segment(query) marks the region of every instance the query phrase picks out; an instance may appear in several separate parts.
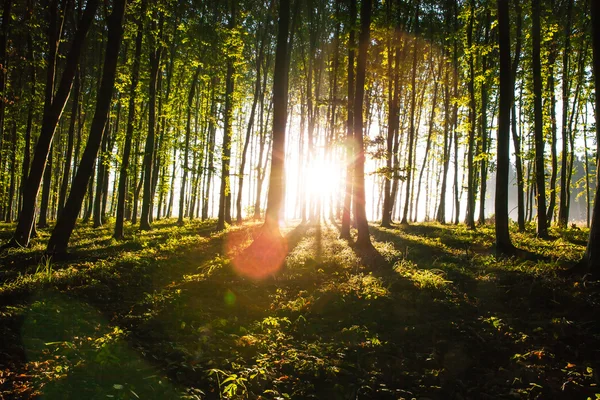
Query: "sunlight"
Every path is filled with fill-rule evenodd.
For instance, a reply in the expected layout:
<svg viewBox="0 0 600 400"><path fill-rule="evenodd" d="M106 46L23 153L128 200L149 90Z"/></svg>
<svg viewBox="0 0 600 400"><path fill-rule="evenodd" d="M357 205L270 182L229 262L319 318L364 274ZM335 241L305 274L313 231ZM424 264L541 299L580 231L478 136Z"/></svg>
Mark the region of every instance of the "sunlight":
<svg viewBox="0 0 600 400"><path fill-rule="evenodd" d="M338 182L339 175L335 173L336 167L329 163L321 159L314 159L310 161L310 165L306 171L306 192L309 196L317 198L325 198L332 194L338 186L339 180Z"/></svg>

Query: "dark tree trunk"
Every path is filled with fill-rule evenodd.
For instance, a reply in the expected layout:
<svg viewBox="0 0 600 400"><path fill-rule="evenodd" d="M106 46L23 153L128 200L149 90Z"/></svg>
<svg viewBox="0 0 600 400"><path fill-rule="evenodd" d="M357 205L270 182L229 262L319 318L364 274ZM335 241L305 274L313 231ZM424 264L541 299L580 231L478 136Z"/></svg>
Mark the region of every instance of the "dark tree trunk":
<svg viewBox="0 0 600 400"><path fill-rule="evenodd" d="M550 104L551 138L551 173L549 185L549 202L546 214L547 224L550 225L555 214L556 204L556 184L558 167L557 144L556 104L554 71L556 56L556 50L553 48L550 51L548 65L549 63L548 82L548 92ZM550 45L554 48L554 43Z"/></svg>
<svg viewBox="0 0 600 400"><path fill-rule="evenodd" d="M80 84L79 70L75 77L72 100L71 117L68 134L68 139L66 156L64 162L63 176L59 195L58 206L58 213L60 214L64 205L69 185L69 181L71 177L71 163L74 145L74 139L76 122L79 108Z"/></svg>
<svg viewBox="0 0 600 400"><path fill-rule="evenodd" d="M44 171L43 180L43 184L41 200L40 204L39 217L37 227L41 229L47 228L49 200L50 196L52 179L53 155L54 151L54 143L50 148L48 157Z"/></svg>
<svg viewBox="0 0 600 400"><path fill-rule="evenodd" d="M534 127L535 149L535 173L537 192L537 214L538 220L537 231L537 235L542 238L546 238L548 234L547 228L545 186L544 156L543 120L542 109L542 82L540 52L541 43L540 10L540 0L532 0L532 40L533 50L532 54L534 105Z"/></svg>
<svg viewBox="0 0 600 400"><path fill-rule="evenodd" d="M114 0L111 14L107 21L108 35L101 84L98 92L95 111L87 143L68 198L63 210L58 219L47 246L47 254L58 254L65 253L71 235L76 223L77 217L80 211L85 194L85 189L93 171L93 165L102 141L111 101L115 79L119 50L123 33L123 20L126 0Z"/></svg>
<svg viewBox="0 0 600 400"><path fill-rule="evenodd" d="M265 41L263 36L256 61L256 77L255 88L252 106L245 138L244 145L241 157L240 168L238 178L238 190L236 204L237 213L236 218L237 223L242 223L242 195L244 179L244 173L246 162L246 156L251 137L252 129L254 123L257 104L260 95L261 83L261 67L264 50L264 45Z"/></svg>
<svg viewBox="0 0 600 400"><path fill-rule="evenodd" d="M354 98L354 67L355 27L357 9L356 0L350 0L350 14L351 22L349 26L348 55L348 94L347 117L346 150L346 176L344 200L340 237L344 239L350 239L350 226L354 168L353 169L354 151L354 116L353 112Z"/></svg>
<svg viewBox="0 0 600 400"><path fill-rule="evenodd" d="M568 221L569 185L567 164L569 151L568 148L569 143L568 116L568 112L570 89L569 81L570 79L569 73L570 65L569 61L571 54L570 38L571 36L571 19L573 4L573 0L567 0L567 22L565 26L565 42L563 54L562 87L562 100L563 104L562 111L562 151L560 193L560 198L558 222L559 226L565 228L567 225Z"/></svg>
<svg viewBox="0 0 600 400"><path fill-rule="evenodd" d="M353 199L358 235L356 244L360 247L367 247L372 246L369 233L369 228L366 215L365 204L365 181L364 176L365 150L363 138L363 106L364 90L366 78L366 68L370 35L371 11L371 0L362 0L361 5L360 17L361 23L361 28L359 36L358 53L356 71L356 85L354 101L354 118L355 156L353 191Z"/></svg>
<svg viewBox="0 0 600 400"><path fill-rule="evenodd" d="M284 172L286 130L287 118L287 96L288 74L287 70L289 20L290 14L289 0L280 0L280 4L278 28L273 85L273 124L271 170L269 180L269 188L264 228L270 237L281 237L279 226L280 213L284 198L285 177Z"/></svg>
<svg viewBox="0 0 600 400"><path fill-rule="evenodd" d="M8 197L8 203L6 211L5 220L7 222L12 222L13 218L13 205L15 195L16 179L16 173L17 167L16 163L17 143L17 126L14 120L11 131L11 143L10 154L11 158L10 163L11 166L10 171L10 181Z"/></svg>
<svg viewBox="0 0 600 400"><path fill-rule="evenodd" d="M8 36L10 24L12 17L12 0L4 0L2 18L2 25L0 29L0 110L0 168L3 166L2 161L2 151L4 135L4 121L6 104L8 103L6 94L8 67L9 61L7 52Z"/></svg>
<svg viewBox="0 0 600 400"><path fill-rule="evenodd" d="M470 229L475 229L475 204L476 200L475 191L475 166L474 162L475 144L476 111L475 88L475 65L474 56L472 52L474 23L475 15L475 1L471 0L470 5L470 13L467 31L467 47L471 49L468 57L469 79L468 83L469 101L469 117L468 140L467 163L467 205L465 223Z"/></svg>
<svg viewBox="0 0 600 400"><path fill-rule="evenodd" d="M140 229L145 230L151 229L152 199L153 158L155 150L156 109L157 85L162 48L159 40L155 40L151 50L150 59L149 100L148 135L147 136L144 149L143 164L144 175L143 184L143 194L142 207L140 219ZM153 18L151 29L153 31L157 30L156 18ZM163 16L161 15L160 20L161 30L162 26Z"/></svg>
<svg viewBox="0 0 600 400"><path fill-rule="evenodd" d="M207 147L208 162L205 187L205 191L203 195L203 202L201 219L204 221L208 218L209 200L212 178L214 170L214 162L215 140L216 129L214 121L214 118L210 118L209 121ZM212 82L211 104L210 115L215 115L216 111L216 103L215 88L217 80L213 77Z"/></svg>
<svg viewBox="0 0 600 400"><path fill-rule="evenodd" d="M231 144L233 111L233 96L235 81L234 73L235 73L233 56L227 56L227 64L225 96L224 123L224 129L222 150L221 171L221 182L219 202L219 209L217 229L221 230L225 228L225 224L231 224L231 191L230 172ZM236 22L236 18L235 1L231 1L231 13L229 23L229 28L234 29Z"/></svg>
<svg viewBox="0 0 600 400"><path fill-rule="evenodd" d="M525 231L525 215L524 192L524 186L523 163L521 151L521 139L517 129L517 125L516 102L513 93L512 100L512 116L511 120L512 128L512 135L515 152L515 157L517 181L517 211L518 215L517 219L520 233ZM517 16L516 27L516 39L515 54L512 65L511 72L511 86L514 90L521 53L522 33L522 26L521 7L519 0L515 0L515 7Z"/></svg>
<svg viewBox="0 0 600 400"><path fill-rule="evenodd" d="M35 59L33 47L33 41L32 34L28 32L27 39L28 57L31 63L31 80L30 97L28 108L25 136L25 145L23 151L23 158L21 178L20 189L20 200L18 205L18 209L21 210L26 180L29 172L30 161L31 135L33 120L33 116L35 104L36 82L36 76Z"/></svg>
<svg viewBox="0 0 600 400"><path fill-rule="evenodd" d="M481 85L481 122L480 126L481 132L481 149L482 155L480 163L480 184L481 186L479 200L479 216L478 220L479 224L485 224L485 207L487 187L488 159L487 161L488 141L488 117L487 113L488 107L488 84L487 80L484 80ZM491 21L491 17L489 8L486 13L484 46L489 44L489 36ZM482 58L482 74L486 76L488 69L488 58L486 54Z"/></svg>
<svg viewBox="0 0 600 400"><path fill-rule="evenodd" d="M587 246L582 261L588 271L596 275L600 272L600 180L597 173L596 180L596 191L594 199L590 230ZM592 41L593 39L593 67L595 94L595 113L596 121L600 121L600 95L599 91L600 85L600 24L598 20L600 17L598 1L591 1ZM600 124L596 123L596 155L600 154ZM600 157L596 156L597 172L600 168Z"/></svg>
<svg viewBox="0 0 600 400"><path fill-rule="evenodd" d="M511 105L514 95L514 89L512 85L510 47L509 0L497 0L500 58L500 76L499 91L500 101L498 120L497 145L497 168L495 202L495 217L496 251L502 254L509 254L513 252L513 248L510 237L509 230L508 203L509 165L510 125L510 113Z"/></svg>
<svg viewBox="0 0 600 400"><path fill-rule="evenodd" d="M415 123L416 101L416 84L417 64L418 56L417 39L419 32L419 5L417 2L415 14L414 28L415 36L413 40L413 53L411 79L410 118L410 123L408 143L408 156L406 160L406 186L405 200L402 220L401 221L402 224L408 224L408 218L411 199L411 186L413 175L413 153L415 137Z"/></svg>
<svg viewBox="0 0 600 400"><path fill-rule="evenodd" d="M93 223L94 229L103 225L103 220L101 211L102 207L102 202L104 191L104 180L106 164L105 163L105 157L107 149L109 117L107 116L102 137L100 153L97 159L97 171L95 192L93 210Z"/></svg>
<svg viewBox="0 0 600 400"><path fill-rule="evenodd" d="M124 235L123 229L125 205L127 192L128 180L128 172L130 161L131 147L134 128L136 107L136 90L138 85L143 34L143 16L146 10L147 0L142 0L141 4L140 15L137 21L137 27L134 56L132 68L127 127L120 171L115 226L113 237L117 239L123 239Z"/></svg>
<svg viewBox="0 0 600 400"><path fill-rule="evenodd" d="M399 77L400 73L400 59L401 31L398 25L396 31L397 40L395 48L395 65L393 79L390 72L390 81L394 83L394 88L389 108L387 137L386 144L386 174L384 177L384 193L382 217L382 226L387 227L391 226L392 220L392 212L394 204L394 198L392 195L392 189L391 185L393 177L397 172L393 170L394 147L395 143L394 139L398 134L399 112L399 103L400 81ZM392 89L392 84L390 83L390 92Z"/></svg>

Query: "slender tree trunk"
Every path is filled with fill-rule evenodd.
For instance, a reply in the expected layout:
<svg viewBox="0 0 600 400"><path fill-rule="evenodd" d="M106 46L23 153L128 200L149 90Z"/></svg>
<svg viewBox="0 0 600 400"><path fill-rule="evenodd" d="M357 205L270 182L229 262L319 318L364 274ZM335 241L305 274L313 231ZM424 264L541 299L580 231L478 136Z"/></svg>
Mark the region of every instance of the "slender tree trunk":
<svg viewBox="0 0 600 400"><path fill-rule="evenodd" d="M500 103L498 120L497 143L497 164L495 206L495 217L496 251L502 254L509 254L514 251L509 232L508 201L510 128L510 109L514 94L514 88L512 87L510 47L509 0L497 0L500 58L500 81L499 88Z"/></svg>
<svg viewBox="0 0 600 400"><path fill-rule="evenodd" d="M475 62L473 52L473 35L475 14L475 1L471 0L470 5L470 13L467 31L467 46L469 49L468 63L469 73L468 90L469 94L469 115L468 138L467 163L467 205L465 223L470 229L475 229L475 218L474 220L476 198L475 193L475 166L474 162L475 144L476 111L475 88Z"/></svg>
<svg viewBox="0 0 600 400"><path fill-rule="evenodd" d="M600 23L597 21L600 18L599 5L597 1L591 1L592 40L593 42L593 71L594 77L595 99L596 135L596 156L597 171L600 170L600 157L597 155L600 154L600 124L597 123L600 119ZM596 173L596 191L594 199L589 238L582 262L588 271L596 275L600 272L600 176Z"/></svg>
<svg viewBox="0 0 600 400"><path fill-rule="evenodd" d="M155 40L151 49L150 60L149 99L148 133L145 144L143 160L144 177L143 184L143 197L141 214L140 219L140 229L145 230L151 229L152 199L153 158L155 151L156 110L157 86L162 48L158 40ZM156 28L155 17L153 19L151 30L155 32ZM163 18L161 14L160 20L161 30Z"/></svg>
<svg viewBox="0 0 600 400"><path fill-rule="evenodd" d="M242 198L244 178L244 173L246 162L246 156L251 137L252 129L254 122L258 99L260 95L261 81L261 67L264 50L264 35L261 41L260 47L256 61L256 78L254 95L245 139L240 164L238 186L238 190L236 202L237 214L236 219L237 223L242 223Z"/></svg>
<svg viewBox="0 0 600 400"><path fill-rule="evenodd" d="M38 228L42 229L48 227L48 208L51 189L52 177L53 158L54 148L54 144L52 144L50 148L48 158L45 169L44 169L42 193L40 207L38 223Z"/></svg>
<svg viewBox="0 0 600 400"><path fill-rule="evenodd" d="M423 162L420 170L418 183L417 186L417 193L415 205L415 219L418 218L418 209L421 189L421 185L424 171L427 166L428 157L431 146L434 126L435 118L435 110L437 106L438 90L438 84L437 79L434 74L434 92L432 100L432 105L430 117L428 133L425 152ZM440 61L440 70L438 76L441 74L442 61ZM427 198L430 197L429 193L428 191Z"/></svg>
<svg viewBox="0 0 600 400"><path fill-rule="evenodd" d="M569 152L568 147L569 141L568 139L569 133L567 121L568 121L568 111L570 90L569 79L570 59L571 45L570 47L571 27L571 19L573 4L573 0L567 0L567 22L565 26L565 44L563 54L562 79L562 150L561 171L560 194L560 198L558 222L559 226L565 228L568 222L569 183L567 179L569 174L567 168L567 161Z"/></svg>
<svg viewBox="0 0 600 400"><path fill-rule="evenodd" d="M118 195L116 212L115 227L113 237L118 240L123 239L124 235L123 229L126 198L128 182L128 173L130 162L132 141L134 128L136 108L136 92L139 80L140 60L141 56L143 33L143 16L145 12L147 4L147 0L142 0L140 8L140 15L137 21L135 45L134 55L131 76L131 83L129 96L128 115L125 139L119 177Z"/></svg>
<svg viewBox="0 0 600 400"><path fill-rule="evenodd" d="M401 222L403 224L408 224L408 216L411 199L411 184L413 168L413 152L415 136L415 123L416 101L416 79L418 54L417 39L419 32L419 4L416 5L415 20L415 34L413 40L413 51L411 85L410 126L408 145L408 157L406 161L406 188L405 201L403 215Z"/></svg>
<svg viewBox="0 0 600 400"><path fill-rule="evenodd" d="M540 52L541 42L540 13L540 0L532 0L532 37L533 51L532 55L534 103L534 126L535 148L535 172L537 191L537 235L542 238L546 238L548 234L547 228L545 186L544 157L543 123L542 106L542 84Z"/></svg>
<svg viewBox="0 0 600 400"><path fill-rule="evenodd" d="M481 84L481 123L480 127L481 131L481 155L482 155L480 163L480 184L481 186L479 200L479 216L478 220L479 224L485 224L485 207L487 188L488 158L487 160L488 144L488 82L486 78ZM488 7L485 19L485 32L484 45L488 45L490 41L489 34L491 27L491 15ZM483 55L482 60L482 75L486 76L488 69L488 59L487 55Z"/></svg>
<svg viewBox="0 0 600 400"><path fill-rule="evenodd" d="M47 248L47 252L51 254L60 254L66 252L67 246L81 208L85 193L85 188L92 174L94 161L97 157L99 148L102 140L112 97L119 51L123 32L123 21L126 0L113 0L112 12L107 22L108 28L108 37L101 83L97 98L95 111L87 144L74 180L72 189L65 205L49 240Z"/></svg>
<svg viewBox="0 0 600 400"><path fill-rule="evenodd" d="M216 114L216 99L215 92L216 78L213 78L212 82L211 107L210 113L211 117L209 121L207 146L208 164L206 177L205 192L203 196L202 221L206 220L208 217L210 191L214 167L215 136L215 132L216 130L213 116Z"/></svg>
<svg viewBox="0 0 600 400"><path fill-rule="evenodd" d="M198 66L192 80L188 97L187 108L186 137L185 138L184 153L182 170L182 180L180 190L179 208L178 225L184 225L185 193L189 169L188 165L189 151L189 145L191 133L191 125L192 107L201 67Z"/></svg>
<svg viewBox="0 0 600 400"><path fill-rule="evenodd" d="M72 102L71 117L68 134L68 140L66 157L65 158L62 182L60 190L58 205L58 213L60 214L64 205L69 185L69 181L71 177L71 164L74 145L74 139L76 122L79 108L80 84L79 70L75 77Z"/></svg>
<svg viewBox="0 0 600 400"><path fill-rule="evenodd" d="M11 143L10 154L11 158L10 163L11 166L10 171L10 181L8 197L8 202L5 219L6 222L12 222L13 218L13 203L15 195L16 179L17 162L16 158L17 148L17 128L16 121L13 121L11 132Z"/></svg>
<svg viewBox="0 0 600 400"><path fill-rule="evenodd" d="M225 228L226 224L231 224L231 190L230 173L231 151L232 124L233 116L233 97L235 81L234 73L235 73L233 56L227 56L227 67L225 89L224 131L222 148L221 173L221 182L219 202L219 209L217 229L221 230ZM231 1L231 13L229 23L229 29L234 29L236 22L236 18L235 1Z"/></svg>
<svg viewBox="0 0 600 400"><path fill-rule="evenodd" d="M354 155L354 115L353 111L355 82L354 81L354 65L355 28L357 8L356 0L350 0L350 14L351 21L349 25L348 56L348 92L346 142L345 144L346 150L346 178L344 200L340 237L344 239L350 239L350 230L351 208L353 188L353 181L354 169L353 165Z"/></svg>
<svg viewBox="0 0 600 400"><path fill-rule="evenodd" d="M356 85L354 101L354 118L355 156L353 191L353 199L358 235L356 244L360 247L367 247L372 246L370 239L369 230L365 208L365 183L364 174L365 152L363 137L363 106L364 90L366 78L366 68L370 35L371 11L371 0L363 0L361 4L360 17L361 25L359 37L358 52L356 71Z"/></svg>
<svg viewBox="0 0 600 400"><path fill-rule="evenodd" d="M511 120L513 144L515 149L515 158L517 181L517 211L518 215L517 219L520 233L525 231L525 215L524 192L524 186L523 163L521 151L521 139L517 129L516 101L513 94L512 99L512 116ZM515 53L512 64L511 73L511 86L514 92L517 75L518 67L520 61L522 41L522 27L521 6L519 0L514 0L517 18L516 23L516 40Z"/></svg>
<svg viewBox="0 0 600 400"><path fill-rule="evenodd" d="M558 165L557 146L557 135L556 112L555 82L554 77L554 71L556 55L556 51L553 47L550 51L549 59L548 86L548 92L550 104L551 137L551 172L549 189L549 202L546 216L547 224L550 225L555 213L556 205L556 185ZM554 43L550 46L554 47Z"/></svg>

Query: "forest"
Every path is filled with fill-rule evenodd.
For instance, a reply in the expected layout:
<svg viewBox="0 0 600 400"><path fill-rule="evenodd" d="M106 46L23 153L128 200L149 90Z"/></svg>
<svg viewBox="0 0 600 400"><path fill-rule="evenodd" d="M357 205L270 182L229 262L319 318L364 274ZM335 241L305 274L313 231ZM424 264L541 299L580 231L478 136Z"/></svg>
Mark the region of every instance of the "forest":
<svg viewBox="0 0 600 400"><path fill-rule="evenodd" d="M600 226L599 169L600 3L591 0L1 0L0 35L0 399L485 399L600 399Z"/></svg>

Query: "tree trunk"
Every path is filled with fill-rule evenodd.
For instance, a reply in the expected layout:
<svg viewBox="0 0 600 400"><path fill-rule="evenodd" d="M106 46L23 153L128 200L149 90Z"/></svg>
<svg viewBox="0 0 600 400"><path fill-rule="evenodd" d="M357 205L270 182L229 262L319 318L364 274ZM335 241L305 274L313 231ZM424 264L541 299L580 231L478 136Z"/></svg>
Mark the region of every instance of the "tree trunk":
<svg viewBox="0 0 600 400"><path fill-rule="evenodd" d="M532 0L532 38L533 50L532 54L534 105L534 126L535 148L535 173L537 192L537 235L542 238L546 238L548 234L547 228L545 186L544 156L543 120L542 109L542 84L540 52L541 43L540 12L540 0Z"/></svg>
<svg viewBox="0 0 600 400"><path fill-rule="evenodd" d="M475 163L474 165L475 141L476 114L475 85L475 74L473 48L473 35L475 14L475 0L470 1L470 13L467 31L467 46L469 49L468 63L469 73L468 90L469 94L469 116L468 139L467 162L467 205L465 223L470 229L475 229L475 218L474 220L476 198L475 193Z"/></svg>
<svg viewBox="0 0 600 400"><path fill-rule="evenodd" d="M368 247L372 246L369 233L369 228L366 215L365 204L365 181L364 177L365 149L363 138L363 102L366 77L366 68L370 35L371 11L371 0L362 0L360 14L361 28L359 36L358 53L356 71L356 85L354 101L354 118L355 156L353 191L353 201L355 209L355 215L358 234L356 245L360 247Z"/></svg>
<svg viewBox="0 0 600 400"><path fill-rule="evenodd" d="M54 148L54 143L50 148L46 166L44 170L42 194L40 206L38 223L37 227L41 229L48 227L48 208L51 189L52 177L53 158Z"/></svg>
<svg viewBox="0 0 600 400"><path fill-rule="evenodd" d="M600 17L598 1L591 1L592 40L593 42L593 67L595 94L595 101L596 133L596 156L597 171L600 170L600 157L597 156L600 154L600 124L597 123L600 121L600 95L599 91L600 85L600 25L598 21ZM600 272L600 182L599 175L596 173L596 191L595 195L589 236L587 246L582 261L588 271L596 275Z"/></svg>
<svg viewBox="0 0 600 400"><path fill-rule="evenodd" d="M562 150L561 171L560 194L560 198L558 222L559 226L563 228L567 227L568 219L569 186L567 162L569 152L568 147L569 142L568 118L568 112L570 89L569 76L571 48L570 44L571 30L571 19L573 4L573 0L567 0L567 22L565 26L565 44L563 52L562 89Z"/></svg>
<svg viewBox="0 0 600 400"><path fill-rule="evenodd" d="M413 152L415 136L415 123L416 101L416 79L418 54L417 39L419 32L419 4L417 4L415 14L415 23L413 43L413 53L411 79L410 122L408 146L408 157L406 161L406 186L405 201L402 220L401 221L402 224L408 224L408 216L411 199L411 185L413 166Z"/></svg>
<svg viewBox="0 0 600 400"><path fill-rule="evenodd" d="M350 8L349 13L351 21L349 25L348 54L348 93L347 114L346 151L346 175L345 190L340 237L344 239L350 239L350 230L351 208L353 188L353 181L354 169L353 165L354 155L354 116L353 112L354 96L354 67L355 28L357 8L356 0L350 0Z"/></svg>
<svg viewBox="0 0 600 400"><path fill-rule="evenodd" d="M288 76L287 69L289 17L289 0L280 0L280 4L278 28L273 85L273 125L271 166L265 223L263 229L267 231L269 236L277 238L281 237L279 226L280 211L284 198L285 177L284 172L286 130L287 118L287 94Z"/></svg>
<svg viewBox="0 0 600 400"><path fill-rule="evenodd" d="M66 252L67 246L81 208L85 193L85 189L92 174L94 161L97 157L102 140L108 115L114 87L119 50L123 33L123 20L126 0L114 0L111 14L107 21L108 35L101 84L97 97L96 106L87 144L74 180L71 192L49 240L46 252L50 254L61 254Z"/></svg>
<svg viewBox="0 0 600 400"><path fill-rule="evenodd" d="M219 202L219 209L217 229L221 230L225 228L225 224L231 224L231 191L230 172L231 144L233 111L233 96L235 81L234 73L235 73L233 56L227 56L227 64L225 96L224 126L221 167L222 165L221 176L221 182ZM235 1L231 1L231 13L228 26L230 30L234 29L236 22L236 18Z"/></svg>
<svg viewBox="0 0 600 400"><path fill-rule="evenodd" d="M142 0L141 4L140 13L137 22L134 56L131 75L131 83L129 97L127 128L119 176L118 194L115 225L113 237L116 239L123 239L124 235L123 229L125 205L127 192L128 180L128 172L130 161L131 147L134 129L136 106L136 92L139 80L139 73L143 34L143 16L146 10L147 0Z"/></svg>
<svg viewBox="0 0 600 400"><path fill-rule="evenodd" d="M186 136L185 137L184 153L182 170L182 180L180 190L178 225L184 225L185 193L189 169L188 165L189 151L189 145L191 133L191 119L193 102L196 88L201 68L202 67L198 66L192 80L190 91L188 96L187 109Z"/></svg>
<svg viewBox="0 0 600 400"><path fill-rule="evenodd" d="M58 213L60 214L64 205L69 185L69 181L71 177L71 163L74 144L74 139L76 122L79 109L80 83L79 71L76 73L73 93L71 113L71 117L68 134L68 139L66 156L64 162L63 176L60 191L58 203Z"/></svg>
<svg viewBox="0 0 600 400"><path fill-rule="evenodd" d="M256 61L256 75L255 90L245 139L242 153L238 178L238 190L236 202L237 214L236 219L237 223L242 223L242 197L244 178L244 173L246 161L246 156L251 137L252 129L254 122L258 99L260 95L261 81L261 65L264 52L264 45L265 41L263 36Z"/></svg>
<svg viewBox="0 0 600 400"><path fill-rule="evenodd" d="M500 103L498 119L497 144L497 161L495 207L495 219L496 249L497 253L508 254L513 253L513 246L511 242L509 231L508 202L509 169L510 123L510 113L511 105L514 95L514 90L512 86L510 49L509 0L497 0L500 58L500 78L499 89Z"/></svg>
<svg viewBox="0 0 600 400"><path fill-rule="evenodd" d="M159 40L155 39L153 43L150 55L149 101L148 134L145 143L143 161L144 178L143 183L143 194L142 207L140 219L140 229L145 230L151 229L152 199L153 158L155 150L156 111L157 85L161 54L162 54L162 46ZM157 27L156 18L152 18L151 31L156 31ZM163 17L161 13L160 20L161 32L162 28Z"/></svg>
<svg viewBox="0 0 600 400"><path fill-rule="evenodd" d="M8 202L5 219L6 222L12 222L13 218L13 204L15 195L16 179L16 173L17 167L16 163L17 143L17 126L15 121L13 121L13 125L11 131L11 143L10 154L11 158L10 163L11 166L10 171L10 183L8 197Z"/></svg>
<svg viewBox="0 0 600 400"><path fill-rule="evenodd" d="M518 215L517 219L520 233L525 231L525 215L524 192L524 186L523 163L521 151L521 139L517 129L517 125L516 102L513 93L512 100L512 116L511 120L513 144L515 149L515 158L517 181L517 211ZM516 27L516 39L515 54L512 65L511 72L511 86L514 91L518 67L520 61L522 37L522 26L521 7L519 0L515 0L515 7L517 16Z"/></svg>

